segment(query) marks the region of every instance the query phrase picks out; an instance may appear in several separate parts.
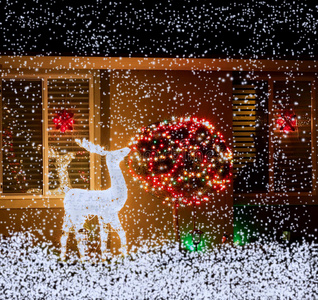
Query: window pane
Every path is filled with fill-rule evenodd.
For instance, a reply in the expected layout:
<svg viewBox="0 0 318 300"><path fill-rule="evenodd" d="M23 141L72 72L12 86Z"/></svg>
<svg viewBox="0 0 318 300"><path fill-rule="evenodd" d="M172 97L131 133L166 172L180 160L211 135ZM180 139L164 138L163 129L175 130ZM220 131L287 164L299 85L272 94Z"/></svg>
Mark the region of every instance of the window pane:
<svg viewBox="0 0 318 300"><path fill-rule="evenodd" d="M41 81L19 80L2 80L2 139L3 161L3 193L42 193L42 177L43 172L42 163L42 94Z"/></svg>
<svg viewBox="0 0 318 300"><path fill-rule="evenodd" d="M49 129L48 133L49 149L49 193L55 195L64 194L64 187L71 188L89 188L90 184L89 169L89 153L77 145L75 139L89 138L89 79L53 79L48 81L48 124Z"/></svg>
<svg viewBox="0 0 318 300"><path fill-rule="evenodd" d="M312 190L312 182L311 143L311 82L297 82L293 81L289 82L277 81L274 84L274 94L273 107L276 124L276 128L274 131L274 171L275 191L280 192L307 192Z"/></svg>
<svg viewBox="0 0 318 300"><path fill-rule="evenodd" d="M234 192L239 193L266 192L268 188L268 105L267 82L260 82L250 82L243 84L239 82L234 83L233 96L233 132L234 166L233 170L234 180Z"/></svg>

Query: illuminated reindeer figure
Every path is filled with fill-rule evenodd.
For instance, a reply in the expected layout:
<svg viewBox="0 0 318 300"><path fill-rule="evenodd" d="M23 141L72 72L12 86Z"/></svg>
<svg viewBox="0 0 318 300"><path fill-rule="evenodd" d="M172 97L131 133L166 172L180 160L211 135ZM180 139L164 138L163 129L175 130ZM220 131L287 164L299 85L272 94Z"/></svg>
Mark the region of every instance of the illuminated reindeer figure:
<svg viewBox="0 0 318 300"><path fill-rule="evenodd" d="M58 174L60 183L59 187L55 189L49 190L48 193L52 195L59 195L67 192L68 190L72 188L67 168L73 159L75 158L76 154L75 152L69 152L65 154L61 155L59 153L55 151L53 147L49 147L48 153L48 157L55 160L54 164Z"/></svg>
<svg viewBox="0 0 318 300"><path fill-rule="evenodd" d="M99 220L101 244L101 251L103 260L107 258L107 236L108 238L107 224L110 224L114 230L118 233L121 243L121 253L126 254L127 252L126 237L118 216L118 212L122 209L127 199L127 189L124 177L120 168L119 164L130 151L129 147L113 151L106 151L101 146L93 144L84 139L83 141L75 140L80 146L92 153L96 153L101 155L106 156L106 163L110 174L111 182L111 188L102 191L97 190L71 189L65 194L64 203L65 212L63 226L63 231L61 239L61 259L65 259L67 241L69 233L72 228L75 230L75 237L77 241L81 261L85 260L85 234L83 231L84 224L89 217L93 216L97 216Z"/></svg>

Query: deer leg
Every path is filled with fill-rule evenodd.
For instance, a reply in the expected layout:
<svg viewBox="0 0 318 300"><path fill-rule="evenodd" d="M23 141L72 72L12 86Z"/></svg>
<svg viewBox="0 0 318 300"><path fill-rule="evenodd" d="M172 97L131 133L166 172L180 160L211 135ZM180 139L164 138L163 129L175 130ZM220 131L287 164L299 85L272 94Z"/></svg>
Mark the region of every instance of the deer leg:
<svg viewBox="0 0 318 300"><path fill-rule="evenodd" d="M110 254L108 250L107 252L107 241L109 232L108 231L107 224L100 220L100 229L101 249L101 254L102 260L105 260L110 257Z"/></svg>
<svg viewBox="0 0 318 300"><path fill-rule="evenodd" d="M120 222L118 215L116 214L112 219L112 220L110 223L111 225L118 234L121 242L121 246L120 250L124 256L125 255L127 254L127 245L125 232Z"/></svg>
<svg viewBox="0 0 318 300"><path fill-rule="evenodd" d="M61 252L60 256L61 260L65 260L66 256L67 248L67 241L69 234L70 230L72 226L71 222L70 217L65 214L64 217L62 228L62 235L60 240L61 246Z"/></svg>
<svg viewBox="0 0 318 300"><path fill-rule="evenodd" d="M76 224L75 233L75 237L77 241L77 246L79 251L80 257L81 262L85 261L86 257L85 252L86 254L86 236L84 226L85 220L81 221L83 222L79 222Z"/></svg>

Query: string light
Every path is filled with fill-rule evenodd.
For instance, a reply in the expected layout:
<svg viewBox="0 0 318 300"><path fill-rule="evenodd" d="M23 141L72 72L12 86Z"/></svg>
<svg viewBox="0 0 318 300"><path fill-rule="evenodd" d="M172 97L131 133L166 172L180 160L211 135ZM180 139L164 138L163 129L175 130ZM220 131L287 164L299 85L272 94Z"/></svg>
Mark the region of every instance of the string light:
<svg viewBox="0 0 318 300"><path fill-rule="evenodd" d="M285 133L287 133L291 131L295 131L296 130L297 122L297 118L295 114L291 112L282 112L280 116L276 121L277 127L282 131Z"/></svg>
<svg viewBox="0 0 318 300"><path fill-rule="evenodd" d="M64 203L65 212L63 226L63 233L61 239L61 258L65 260L68 235L71 229L74 228L81 260L85 260L86 254L85 236L82 232L83 227L85 222L93 216L97 216L99 220L100 228L101 247L102 259L107 259L107 238L108 234L105 230L109 223L118 234L121 242L121 253L127 254L127 246L126 235L119 219L118 214L124 205L128 196L128 192L124 177L120 169L119 164L130 151L128 147L119 150L111 151L107 151L99 145L95 145L85 139L81 140L76 139L75 141L89 152L105 155L107 167L111 178L111 187L106 190L95 190L71 189L65 194Z"/></svg>
<svg viewBox="0 0 318 300"><path fill-rule="evenodd" d="M69 176L68 170L67 170L69 165L76 155L77 154L73 152L69 152L65 154L60 154L55 151L53 147L49 147L48 153L48 157L51 159L55 159L55 160L54 164L59 178L59 187L48 191L48 194L54 195L58 195L63 194L67 191L72 188Z"/></svg>
<svg viewBox="0 0 318 300"><path fill-rule="evenodd" d="M176 199L183 199L179 202L186 204L198 204L211 198L213 190L224 190L230 181L232 162L232 153L226 145L223 136L220 132L216 132L212 124L208 120L192 117L183 117L179 118L174 118L170 121L166 120L162 122L150 125L139 130L135 138L131 139L130 146L132 150L129 160L129 171L137 180L141 181L143 186L151 187L151 191L158 196L164 196L166 202L172 202Z"/></svg>
<svg viewBox="0 0 318 300"><path fill-rule="evenodd" d="M59 130L63 133L67 130L73 130L74 119L73 118L74 114L71 112L66 111L65 109L60 112L59 111L55 117L54 117L53 121L55 125L56 129L61 129Z"/></svg>

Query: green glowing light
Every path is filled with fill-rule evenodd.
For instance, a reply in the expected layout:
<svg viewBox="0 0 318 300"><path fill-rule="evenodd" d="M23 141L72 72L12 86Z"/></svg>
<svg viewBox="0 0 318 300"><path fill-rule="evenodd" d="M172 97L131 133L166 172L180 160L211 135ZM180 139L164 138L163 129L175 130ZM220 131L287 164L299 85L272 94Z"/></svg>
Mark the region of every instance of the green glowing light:
<svg viewBox="0 0 318 300"><path fill-rule="evenodd" d="M182 243L185 249L191 252L196 251L196 247L193 242L192 236L191 234L187 234L189 235L183 237L182 239ZM205 248L206 244L206 243L202 236L201 237L201 241L197 246L197 251L201 251Z"/></svg>

